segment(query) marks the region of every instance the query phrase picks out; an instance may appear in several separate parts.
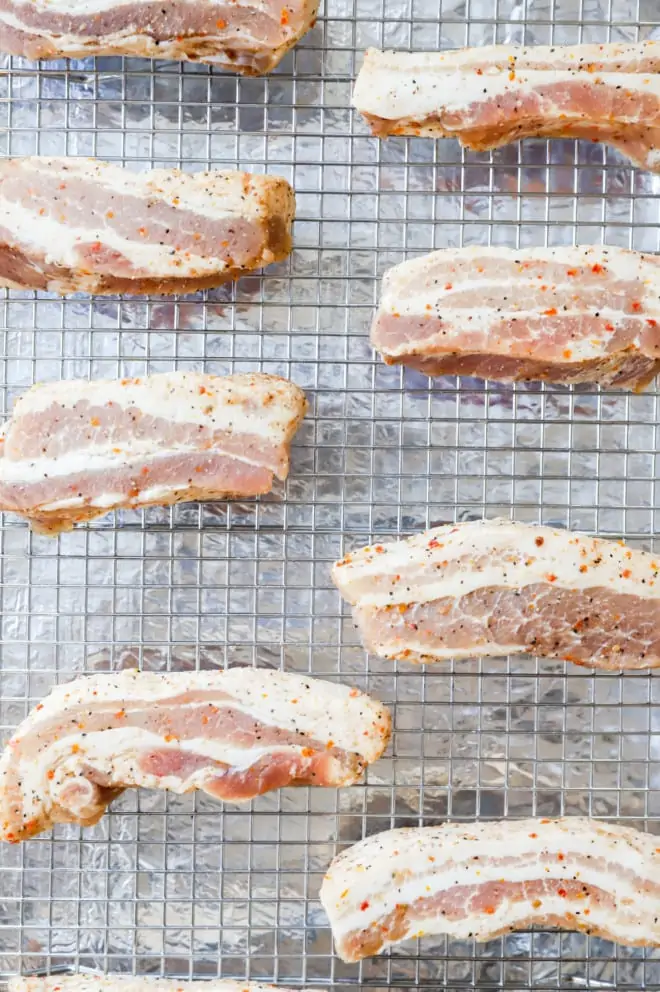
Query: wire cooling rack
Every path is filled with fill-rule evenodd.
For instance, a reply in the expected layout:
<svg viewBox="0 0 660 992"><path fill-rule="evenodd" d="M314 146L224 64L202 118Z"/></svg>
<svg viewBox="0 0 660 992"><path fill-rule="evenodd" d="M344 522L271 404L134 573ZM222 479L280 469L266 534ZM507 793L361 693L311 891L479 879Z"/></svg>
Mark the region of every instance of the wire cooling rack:
<svg viewBox="0 0 660 992"><path fill-rule="evenodd" d="M349 108L352 77L366 45L429 48L492 42L564 43L649 37L660 20L660 0L358 0L328 0L317 25L274 76L241 80L199 67L114 59L33 66L16 58L0 75L1 154L90 154L134 165L230 166L285 175L297 189L296 249L289 260L216 293L182 300L57 299L13 291L1 302L0 378L5 408L35 379L137 375L179 367L220 373L257 369L287 375L306 388L312 408L295 444L289 483L262 500L123 512L55 540L35 536L11 516L2 525L0 726L5 736L52 684L77 672L137 666L150 670L208 668L238 663L285 668L358 683L394 706L397 731L389 755L371 770L364 786L342 791L287 790L234 809L203 798L126 793L96 828L63 827L26 845L0 847L0 973L93 969L199 977L223 975L331 987L660 989L660 952L623 948L581 935L525 932L484 945L428 938L357 966L337 961L317 895L323 872L338 847L389 826L500 816L594 814L660 832L660 681L645 674L596 674L526 657L439 666L426 672L366 658L329 579L329 564L347 548L442 521L500 514L592 531L652 548L657 521L658 392L635 395L526 385L514 387L446 378L434 382L375 361L366 336L381 273L404 256L442 246L489 242L511 246L606 242L654 251L660 248L660 178L632 171L616 154L582 142L532 140L491 154L460 151L455 141L373 139Z"/></svg>

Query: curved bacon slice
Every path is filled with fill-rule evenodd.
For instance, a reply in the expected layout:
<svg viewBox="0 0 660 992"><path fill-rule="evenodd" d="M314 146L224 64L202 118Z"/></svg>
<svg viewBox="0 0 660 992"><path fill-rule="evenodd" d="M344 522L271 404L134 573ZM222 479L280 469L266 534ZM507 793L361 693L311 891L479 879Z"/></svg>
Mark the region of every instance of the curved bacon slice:
<svg viewBox="0 0 660 992"><path fill-rule="evenodd" d="M641 389L660 371L660 257L609 247L573 247L514 249L491 247L441 250L403 263L385 272L381 302L372 324L371 342L388 364L405 364L429 375L458 374L498 380L544 380L563 383L595 382L607 386Z"/></svg>
<svg viewBox="0 0 660 992"><path fill-rule="evenodd" d="M0 759L0 839L18 843L62 821L91 826L101 818L109 803L126 787L160 788L180 794L199 789L216 798L237 803L287 785L345 786L357 782L367 766L382 754L390 735L390 716L383 706L365 694L342 685L277 671L242 668L213 672L157 674L130 671L79 678L57 688L21 723Z"/></svg>
<svg viewBox="0 0 660 992"><path fill-rule="evenodd" d="M66 975L57 974L50 976L24 977L13 977L8 980L7 985L8 992L293 992L293 990L254 982L239 982L227 979L182 981L175 979L117 974L103 976L92 974Z"/></svg>
<svg viewBox="0 0 660 992"><path fill-rule="evenodd" d="M0 161L0 286L45 290L63 294L78 292L101 294L189 293L218 286L247 272L286 258L291 250L291 228L295 207L294 192L284 178L227 171L202 172L191 175L175 170L158 169L139 173L95 159L28 157Z"/></svg>
<svg viewBox="0 0 660 992"><path fill-rule="evenodd" d="M438 527L399 543L377 544L347 555L333 567L333 579L343 597L353 606L353 615L367 650L388 658L420 662L526 653L608 670L645 669L660 666L660 557L615 543L565 531L500 520L486 520Z"/></svg>
<svg viewBox="0 0 660 992"><path fill-rule="evenodd" d="M660 838L633 829L583 818L568 818L556 820L540 819L465 824L449 823L436 827L397 829L371 836L334 858L323 881L320 898L331 923L337 954L348 963L371 956L400 941L429 934L445 934L454 938L487 941L516 930L537 926L579 931L631 946L660 946Z"/></svg>
<svg viewBox="0 0 660 992"><path fill-rule="evenodd" d="M30 59L79 58L94 55L121 55L208 63L248 75L265 73L275 68L284 55L315 23L318 0L243 0L239 4L228 0L206 0L202 4L191 0L31 0L0 0L0 50Z"/></svg>
<svg viewBox="0 0 660 992"><path fill-rule="evenodd" d="M463 146L475 149L492 149L529 136L589 139L613 145L639 167L653 171L660 171L660 40L636 43L542 47L493 46L427 53L415 53L368 50L355 85L353 103L378 135L419 135L458 138Z"/></svg>
<svg viewBox="0 0 660 992"><path fill-rule="evenodd" d="M36 530L53 534L117 508L263 494L271 489L274 476L285 480L289 467L289 444L307 410L303 390L287 380L264 374L240 374L226 377L173 371L144 378L109 381L68 381L34 386L16 402L11 419L3 425L0 441L0 509L14 511L28 518Z"/></svg>

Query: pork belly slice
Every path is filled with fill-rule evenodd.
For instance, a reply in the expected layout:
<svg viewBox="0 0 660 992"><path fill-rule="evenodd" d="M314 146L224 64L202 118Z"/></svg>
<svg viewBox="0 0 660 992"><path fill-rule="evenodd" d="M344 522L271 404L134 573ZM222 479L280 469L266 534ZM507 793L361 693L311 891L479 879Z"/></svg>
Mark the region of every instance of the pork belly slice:
<svg viewBox="0 0 660 992"><path fill-rule="evenodd" d="M449 823L436 827L397 829L371 836L343 852L331 862L319 895L330 921L338 955L348 963L372 956L405 939L439 934L458 939L484 941L531 926L579 931L630 946L660 946L660 838L630 828L579 817L554 820L533 819L463 824Z"/></svg>
<svg viewBox="0 0 660 992"><path fill-rule="evenodd" d="M66 381L35 386L16 401L13 414L0 430L0 508L26 516L35 530L54 534L114 509L258 495L270 491L274 476L285 480L289 469L289 445L307 409L303 391L290 381L267 374L210 375L177 371L140 378L106 381Z"/></svg>
<svg viewBox="0 0 660 992"><path fill-rule="evenodd" d="M276 671L239 668L226 671L162 674L127 671L80 678L55 688L16 730L0 760L0 839L18 843L61 822L95 825L113 799L127 787L143 787L182 794L198 789L219 800L238 803L287 785L347 786L359 781L366 767L382 754L390 734L390 714L378 701L344 685Z"/></svg>
<svg viewBox="0 0 660 992"><path fill-rule="evenodd" d="M643 389L660 370L660 257L612 247L572 247L512 249L480 246L437 251L390 268L384 275L381 300L372 325L371 342L388 364L405 364L429 375L468 375L497 380L543 380L565 384L591 382L609 387Z"/></svg>
<svg viewBox="0 0 660 992"><path fill-rule="evenodd" d="M9 978L7 985L8 992L294 992L280 986L251 982L241 982L225 979L183 981L178 979L127 975L123 974L102 975L90 974L65 975L59 974L42 976Z"/></svg>
<svg viewBox="0 0 660 992"><path fill-rule="evenodd" d="M283 178L225 171L188 174L175 170L157 169L140 173L94 159L29 157L0 161L0 286L51 291L62 295L75 292L102 294L188 293L216 286L286 257L291 252L291 228L295 207L294 192Z"/></svg>
<svg viewBox="0 0 660 992"><path fill-rule="evenodd" d="M60 0L0 0L0 50L30 59L79 58L94 55L122 55L208 63L248 75L263 74L275 68L284 55L315 23L318 0L214 0L198 3L193 0Z"/></svg>
<svg viewBox="0 0 660 992"><path fill-rule="evenodd" d="M366 649L385 658L424 662L526 653L607 670L646 669L660 666L660 558L621 544L571 532L496 519L441 526L396 543L377 544L349 554L334 566L332 576L343 598L352 605L354 618Z"/></svg>
<svg viewBox="0 0 660 992"><path fill-rule="evenodd" d="M660 41L646 41L635 44L618 44L539 47L497 46L417 53L368 50L354 89L353 103L378 135L417 135L458 138L463 146L479 150L496 148L525 137L581 138L610 144L641 168L660 172Z"/></svg>

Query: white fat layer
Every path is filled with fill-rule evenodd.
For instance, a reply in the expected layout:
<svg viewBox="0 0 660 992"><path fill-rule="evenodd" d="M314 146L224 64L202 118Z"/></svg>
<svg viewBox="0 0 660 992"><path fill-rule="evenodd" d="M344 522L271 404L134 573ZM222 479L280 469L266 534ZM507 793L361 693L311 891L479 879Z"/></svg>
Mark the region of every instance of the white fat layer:
<svg viewBox="0 0 660 992"><path fill-rule="evenodd" d="M660 942L660 934L651 922L657 912L657 898L639 894L631 889L629 897L634 899L634 908L618 905L616 910L600 905L597 898L584 897L578 904L555 894L548 896L544 894L540 898L542 905L534 909L532 898L521 902L502 902L493 913L479 917L472 915L463 920L448 920L442 917L419 919L411 916L411 928L407 935L407 939L437 934L447 935L456 939L473 939L484 942L503 930L514 930L521 926L530 926L534 921L553 916L565 919L567 912L576 913L583 926L591 930L602 929L613 935L622 944L633 943L648 939L652 942ZM593 874L583 881L605 888L608 876L600 877ZM366 926L356 912L352 923L356 929ZM388 946L397 941L386 941L381 952ZM402 894L401 901L406 902L408 897ZM645 937L650 930L651 938ZM340 933L337 940L343 939Z"/></svg>
<svg viewBox="0 0 660 992"><path fill-rule="evenodd" d="M463 596L480 589L495 587L514 589L538 583L551 583L557 588L576 590L602 588L647 599L660 599L659 558L645 552L631 549L621 544L564 531L501 520L485 520L436 528L406 540L367 548L349 555L346 564L338 563L333 568L333 578L343 597L354 605L380 607L391 605L429 602L441 598ZM504 556L504 562L498 562L493 555Z"/></svg>
<svg viewBox="0 0 660 992"><path fill-rule="evenodd" d="M227 266L223 259L216 257L203 257L186 252L176 251L166 246L146 241L141 242L125 239L109 228L75 227L59 223L56 219L39 215L18 203L0 197L0 226L12 234L17 244L29 246L30 250L44 257L46 263L76 269L81 265L79 250L81 246L99 242L106 248L117 251L128 260L133 268L146 274L151 278L186 278L192 275L201 276L224 270Z"/></svg>
<svg viewBox="0 0 660 992"><path fill-rule="evenodd" d="M488 46L413 53L369 49L365 56L365 63L401 63L412 69L437 69L448 73L456 69L467 69L492 65L509 69L511 62L515 62L515 68L541 64L546 69L570 69L580 65L598 64L612 71L622 71L633 72L640 62L656 59L660 64L660 41L645 40L637 43L626 43L586 44L570 46L536 46L492 45Z"/></svg>
<svg viewBox="0 0 660 992"><path fill-rule="evenodd" d="M70 380L33 386L15 402L13 419L44 412L55 403L63 409L70 409L83 400L98 408L112 403L124 409L134 407L144 416L164 419L174 424L201 424L210 430L231 430L237 434L245 433L262 437L277 445L285 441L291 434L292 419L298 415L303 396L302 391L292 383L274 376L255 374L216 376L197 373L175 371L136 379L114 380ZM11 419L4 428L11 430ZM115 446L126 447L127 441Z"/></svg>
<svg viewBox="0 0 660 992"><path fill-rule="evenodd" d="M399 906L465 885L478 887L493 882L530 882L548 879L569 881L577 877L581 883L603 889L619 904L615 912L606 911L609 929L643 938L642 927L660 943L660 923L657 912L649 913L651 906L657 906L657 896L643 891L638 881L658 882L657 838L630 829L614 827L580 818L570 818L560 821L524 820L499 823L447 824L442 827L387 831L361 842L330 865L320 895L338 942L349 933L369 927ZM505 904L486 919L475 913L456 925L441 918L419 921L425 933L476 933L480 927L484 935L514 923L518 910ZM575 901L563 898L561 915L575 907ZM605 870L591 863L597 858L608 861ZM538 916L550 912L544 896ZM535 914L528 903L520 919ZM396 872L401 872L401 884L396 884Z"/></svg>
<svg viewBox="0 0 660 992"><path fill-rule="evenodd" d="M300 731L320 740L332 739L335 747L359 754L371 761L382 749L383 727L387 727L387 716L380 704L366 695L341 684L270 670L235 668L226 671L160 674L130 671L113 674L84 677L54 688L39 710L33 710L16 733L19 738L58 717L68 709L93 703L95 708L105 703L123 708L127 700L134 700L136 705L165 704L168 699L190 692L223 692L232 698L226 701L207 700L218 706L229 705L267 726L276 726L292 732Z"/></svg>
<svg viewBox="0 0 660 992"><path fill-rule="evenodd" d="M421 661L430 657L440 660L461 660L482 657L498 657L517 654L528 653L528 649L518 644L514 645L489 643L482 645L473 645L466 649L454 648L446 648L412 640L406 638L405 645L405 660L409 662ZM395 634L391 641L385 639L377 641L371 638L366 646L369 651L381 657L395 659L402 654L402 650L400 641ZM386 638L388 631L384 629L380 635ZM357 620L359 626L359 616Z"/></svg>
<svg viewBox="0 0 660 992"><path fill-rule="evenodd" d="M11 977L7 983L8 992L115 992L119 989L123 992L274 992L273 986L252 982L241 982L225 979L187 981L176 979L160 978L115 974L111 976L90 974L68 975L57 974L53 976L33 977ZM292 992L279 986L278 992Z"/></svg>
<svg viewBox="0 0 660 992"><path fill-rule="evenodd" d="M579 82L594 88L623 86L626 90L646 96L652 95L660 100L660 75L618 72L578 73L566 69L544 70L517 69L513 80L508 66L493 65L480 74L471 68L461 69L449 64L438 53L385 53L370 51L357 78L353 94L353 105L358 111L388 120L417 121L436 113L442 113L442 130L462 130L465 126L464 114L475 104L515 92L520 98L550 84L567 86ZM567 121L585 121L581 112L571 113L571 107L563 104L555 109ZM630 115L616 115L617 123L639 123L639 114L638 110ZM461 119L455 122L445 120L444 115L459 114ZM551 116L548 108L544 115Z"/></svg>
<svg viewBox="0 0 660 992"><path fill-rule="evenodd" d="M35 156L21 159L20 168L25 175L45 172L50 177L57 176L67 183L75 178L95 183L119 196L125 195L137 197L145 201L159 200L184 212L192 212L216 221L239 216L257 220L264 212L253 187L246 191L244 187L244 176L241 172L223 171L189 174L178 170L156 169L139 172L110 163L88 158L52 158ZM68 5L58 0L45 5L49 13L58 7L64 8ZM111 2L99 3L99 10L115 7ZM85 15L91 12L86 9L96 5L84 0ZM269 182L266 177L255 177L255 183ZM74 0L70 6L81 6ZM182 0L182 2L192 4L192 0ZM138 4L151 0L137 0Z"/></svg>
<svg viewBox="0 0 660 992"><path fill-rule="evenodd" d="M109 511L115 508L137 507L158 504L167 506L174 497L178 498L183 494L194 489L196 493L203 492L207 494L204 499L221 498L226 491L219 479L214 487L206 478L201 484L193 487L181 485L156 485L140 491L137 495L127 498L125 493L108 491L90 499L86 497L76 497L41 503L38 508L39 513L59 513L85 507L97 507Z"/></svg>
<svg viewBox="0 0 660 992"><path fill-rule="evenodd" d="M617 280L626 282L650 280L656 283L660 282L660 260L655 256L610 246L583 246L536 247L520 249L489 246L477 246L443 249L406 261L390 268L383 276L383 292L393 294L417 285L419 279L426 278L429 282L429 289L438 290L443 288L432 283L435 276L450 282L452 273L460 274L467 271L478 278L478 273L472 271L472 265L479 260L485 259L524 263L529 261L553 263L572 268L600 264L607 270L607 274ZM521 269L515 280L526 277L525 270ZM463 288L467 282L456 282L454 289ZM609 279L604 277L602 284L606 285ZM531 280L537 287L540 280ZM575 282L580 286L579 277ZM594 286L602 285L594 282Z"/></svg>
<svg viewBox="0 0 660 992"><path fill-rule="evenodd" d="M84 473L93 474L103 472L113 473L137 464L146 467L154 466L153 470L157 472L159 462L178 455L198 454L201 461L209 456L209 452L190 446L173 446L157 450L146 443L126 445L119 454L113 454L111 448L103 448L100 452L91 446L82 451L69 453L52 459L42 458L35 461L14 461L4 458L0 458L0 484L15 486ZM271 467L245 457L240 453L226 456L243 463L259 467ZM93 504L106 505L109 493L100 495L92 500ZM88 504L88 497L84 495L79 501ZM164 489L170 491L177 486L168 486ZM55 506L58 502L41 505ZM75 499L70 505L76 505Z"/></svg>
<svg viewBox="0 0 660 992"><path fill-rule="evenodd" d="M432 349L455 351L457 346L467 353L473 351L503 354L520 358L531 358L542 361L547 357L544 347L544 328L536 328L521 341L514 340L507 332L495 335L492 324L502 321L515 321L524 328L526 322L539 320L543 315L540 305L538 310L496 310L492 308L467 307L459 308L444 307L440 300L436 313L425 311L430 320L436 315L442 318L442 328L432 337L420 333L419 338L408 336L398 345L379 345L379 349L390 355L406 355L418 348L423 354ZM600 307L598 311L601 318L614 326L610 333L599 331L595 337L593 328L587 328L581 338L576 337L573 325L570 339L566 340L565 354L553 345L549 360L558 365L603 358L608 353L608 339L616 333L618 322L638 319L640 334L645 330L646 316L639 317L606 307ZM418 317L425 312L417 299L393 309L402 317ZM461 347L462 335L470 332L480 332L491 337L473 349ZM583 316L592 316L593 311L561 308L558 317L568 319ZM660 322L660 307L646 309L645 313L657 313ZM638 344L638 338L632 343Z"/></svg>
<svg viewBox="0 0 660 992"><path fill-rule="evenodd" d="M130 785L182 793L203 787L209 779L217 776L218 771L211 766L211 762L222 762L237 771L245 771L265 756L282 753L299 754L303 748L298 746L233 747L225 742L202 738L193 738L168 744L162 736L141 728L116 728L100 732L68 734L60 740L53 743L41 754L38 763L31 758L20 761L24 805L35 815L43 803L43 797L50 794L55 800L59 790L84 766L89 766L112 781ZM143 773L135 763L140 754L153 750L191 753L209 758L209 766L197 769L184 777L177 774L160 776ZM51 781L46 778L47 769L55 772ZM73 747L78 749L75 755L70 754Z"/></svg>

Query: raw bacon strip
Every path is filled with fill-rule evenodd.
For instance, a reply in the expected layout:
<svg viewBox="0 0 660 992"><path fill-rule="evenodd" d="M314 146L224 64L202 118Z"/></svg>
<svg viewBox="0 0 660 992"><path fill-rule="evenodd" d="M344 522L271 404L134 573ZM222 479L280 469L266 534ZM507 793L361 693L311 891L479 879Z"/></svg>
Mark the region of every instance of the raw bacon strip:
<svg viewBox="0 0 660 992"><path fill-rule="evenodd" d="M660 666L660 558L616 543L560 530L500 520L487 520L439 527L401 542L374 545L348 555L333 567L333 579L343 597L353 606L353 615L367 650L388 658L422 662L524 653L563 660L590 667L611 670L644 669Z"/></svg>
<svg viewBox="0 0 660 992"><path fill-rule="evenodd" d="M159 978L118 974L104 976L92 974L59 975L32 977L14 977L9 979L7 983L8 992L293 992L293 990L252 982L239 982L227 979L188 981L182 981L177 979Z"/></svg>
<svg viewBox="0 0 660 992"><path fill-rule="evenodd" d="M442 933L454 938L487 941L510 932L534 926L580 931L631 946L660 946L660 838L631 829L584 818L567 818L558 820L538 819L467 824L448 823L438 827L395 829L365 839L333 859L322 885L320 898L331 923L336 949L342 960L352 962L373 955L404 939Z"/></svg>
<svg viewBox="0 0 660 992"><path fill-rule="evenodd" d="M612 247L573 247L514 249L488 247L441 250L399 265L385 273L381 301L371 329L371 341L388 364L405 364L429 375L473 375L492 380L543 380L562 383L595 382L605 386L642 390L660 370L660 258Z"/></svg>
<svg viewBox="0 0 660 992"><path fill-rule="evenodd" d="M613 145L639 167L653 171L660 170L660 41L647 41L636 44L617 44L540 47L499 46L428 53L414 53L368 50L355 86L353 103L378 135L420 135L458 138L463 146L475 149L492 149L529 136L584 138Z"/></svg>
<svg viewBox="0 0 660 992"><path fill-rule="evenodd" d="M28 518L36 530L53 534L117 508L172 504L177 502L264 494L271 489L274 476L285 480L289 466L289 445L306 411L304 392L287 380L264 374L242 374L224 377L194 373L175 372L134 379L110 381L70 381L34 386L16 402L12 417L0 430L0 509L16 512Z"/></svg>
<svg viewBox="0 0 660 992"><path fill-rule="evenodd" d="M34 60L48 58L81 58L93 55L123 55L175 60L196 61L216 65L248 75L262 74L274 69L284 55L314 24L319 0L242 0L241 4L226 0L205 0L204 4L189 0L0 0L0 50Z"/></svg>
<svg viewBox="0 0 660 992"><path fill-rule="evenodd" d="M291 228L295 207L294 193L284 178L225 171L186 174L176 170L159 169L138 173L94 159L32 157L0 161L0 286L46 290L63 295L77 291L100 294L188 293L214 287L287 256L291 249Z"/></svg>
<svg viewBox="0 0 660 992"><path fill-rule="evenodd" d="M388 710L367 695L342 685L276 671L241 668L213 672L156 674L133 671L84 677L55 688L18 728L0 759L0 839L18 843L63 821L91 826L101 818L110 802L127 786L162 789L181 794L199 789L218 799L237 803L287 785L345 786L357 782L367 766L382 754L391 732Z"/></svg>

